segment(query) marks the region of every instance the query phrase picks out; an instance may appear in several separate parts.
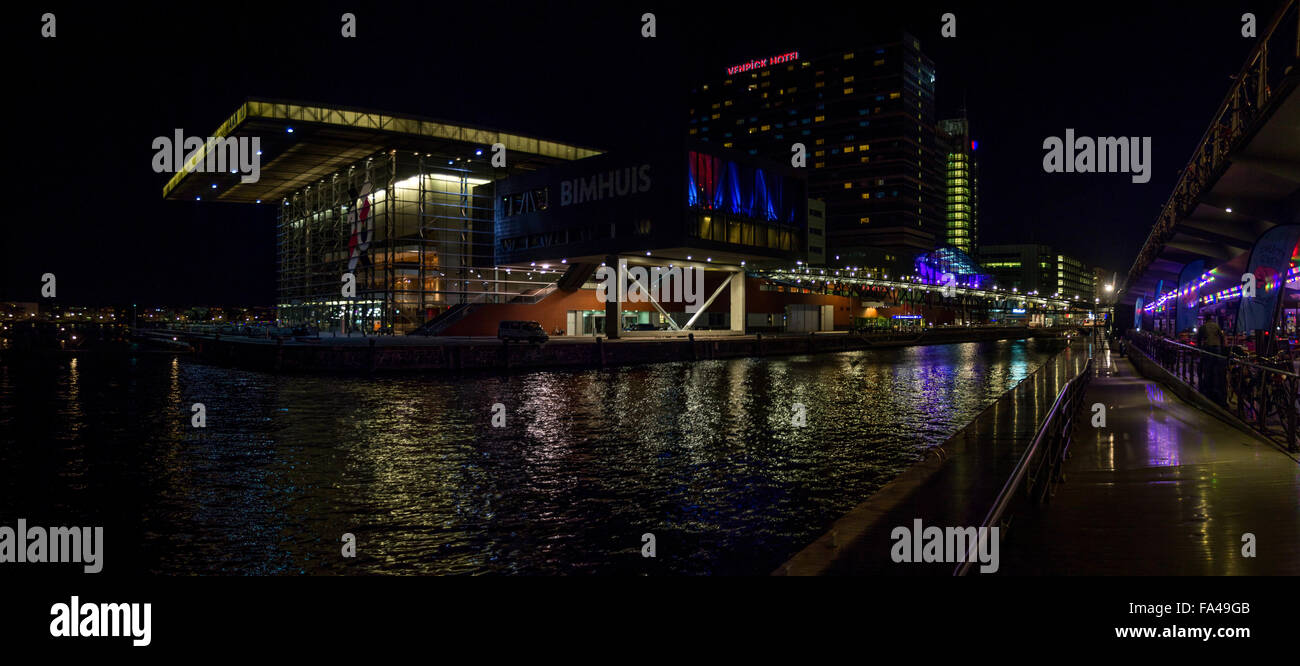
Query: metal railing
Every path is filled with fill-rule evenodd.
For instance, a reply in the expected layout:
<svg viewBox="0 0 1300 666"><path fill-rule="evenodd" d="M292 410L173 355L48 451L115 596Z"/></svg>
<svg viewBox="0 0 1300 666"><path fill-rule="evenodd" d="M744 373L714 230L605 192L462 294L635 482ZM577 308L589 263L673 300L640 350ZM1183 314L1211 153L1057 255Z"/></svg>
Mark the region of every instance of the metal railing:
<svg viewBox="0 0 1300 666"><path fill-rule="evenodd" d="M1225 354L1217 354L1169 339L1132 331L1128 337L1130 343L1163 369L1208 399L1224 408L1266 438L1279 439L1292 451L1300 450L1297 440L1297 423L1300 419L1300 379L1289 359L1282 357L1259 359L1231 346Z"/></svg>
<svg viewBox="0 0 1300 666"><path fill-rule="evenodd" d="M1060 478L1062 465L1073 437L1073 427L1091 376L1094 360L1090 358L1081 373L1070 380L1060 392L1048 413L979 528L980 539L995 538L987 528L995 526L1005 528L1004 520L1012 503L1027 501L1039 504L1049 501L1053 484ZM955 576L965 576L977 562L977 549L981 544L977 541L954 571Z"/></svg>

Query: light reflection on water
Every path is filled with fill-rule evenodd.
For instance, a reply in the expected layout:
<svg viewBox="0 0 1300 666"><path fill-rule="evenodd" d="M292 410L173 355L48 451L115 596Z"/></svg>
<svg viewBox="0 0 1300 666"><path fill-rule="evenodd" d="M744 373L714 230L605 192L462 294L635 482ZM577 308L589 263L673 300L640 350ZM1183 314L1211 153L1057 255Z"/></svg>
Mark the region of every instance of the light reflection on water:
<svg viewBox="0 0 1300 666"><path fill-rule="evenodd" d="M584 371L376 377L278 376L166 358L53 360L0 368L0 520L106 526L106 573L766 573L821 534L829 524L975 416L982 408L1042 364L1059 347L1043 341L1003 341L795 357L706 361ZM346 560L338 554L344 532L357 536L358 558ZM191 403L206 405L207 428L191 428ZM656 535L657 558L641 558L642 533ZM492 428L492 404L506 405L506 427ZM792 425L795 402L806 406L806 427Z"/></svg>

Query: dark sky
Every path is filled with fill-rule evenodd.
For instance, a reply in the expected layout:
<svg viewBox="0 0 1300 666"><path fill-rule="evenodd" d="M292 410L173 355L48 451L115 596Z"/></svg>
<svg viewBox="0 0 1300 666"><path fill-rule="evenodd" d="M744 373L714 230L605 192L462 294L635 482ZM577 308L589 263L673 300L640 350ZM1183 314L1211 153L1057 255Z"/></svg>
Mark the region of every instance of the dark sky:
<svg viewBox="0 0 1300 666"><path fill-rule="evenodd" d="M205 137L248 96L303 100L411 113L613 149L680 134L691 82L728 64L787 50L811 52L870 44L907 29L936 64L940 115L955 114L964 101L981 149L981 243L1044 242L1123 275L1254 41L1240 37L1241 13L1251 11L1265 24L1278 2L1154 3L905 3L580 3L246 3L175 3L153 7L56 5L19 12L7 22L11 167L17 169L16 211L4 228L0 299L38 300L41 273L54 272L62 303L272 304L274 296L274 207L161 200L167 176L151 172L152 138L181 129ZM1125 174L1045 174L1042 141L1068 127L1085 136L1152 136L1154 161L1150 183L1134 185ZM48 10L57 14L57 38L40 39L40 15ZM358 16L358 38L342 39L340 15L349 10ZM940 14L956 13L958 38L940 38ZM658 37L640 37L640 15L656 13Z"/></svg>

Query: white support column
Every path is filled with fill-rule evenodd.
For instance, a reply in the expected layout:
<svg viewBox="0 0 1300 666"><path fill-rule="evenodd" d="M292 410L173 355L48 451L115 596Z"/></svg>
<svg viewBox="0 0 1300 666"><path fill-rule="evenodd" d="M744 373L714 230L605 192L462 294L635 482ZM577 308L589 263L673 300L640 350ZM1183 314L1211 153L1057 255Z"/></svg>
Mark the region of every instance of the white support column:
<svg viewBox="0 0 1300 666"><path fill-rule="evenodd" d="M746 324L746 284L744 269L731 273L730 314L730 331L744 333Z"/></svg>

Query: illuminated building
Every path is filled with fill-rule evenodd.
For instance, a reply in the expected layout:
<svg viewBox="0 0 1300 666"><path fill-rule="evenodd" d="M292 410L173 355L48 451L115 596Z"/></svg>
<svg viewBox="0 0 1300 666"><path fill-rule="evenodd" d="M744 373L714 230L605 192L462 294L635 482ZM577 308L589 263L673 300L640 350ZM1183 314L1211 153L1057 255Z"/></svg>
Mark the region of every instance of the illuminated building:
<svg viewBox="0 0 1300 666"><path fill-rule="evenodd" d="M932 62L921 52L919 40L905 34L896 42L819 55L796 51L768 55L722 69L692 89L688 132L692 138L774 160L790 161L793 143L805 146L810 197L826 203L828 264L866 263L869 249L885 249L911 255L943 245L948 233L944 204L947 147L941 147L935 121L935 71Z"/></svg>
<svg viewBox="0 0 1300 666"><path fill-rule="evenodd" d="M210 135L219 138L260 137L260 180L242 183L239 173L177 172L163 189L165 199L259 204L277 207L277 317L282 325L313 325L328 330L405 333L458 303L506 301L549 281L540 275L507 277L494 269L492 224L493 194L489 185L504 177L599 154L596 150L536 138L406 115L254 99L247 102ZM505 168L494 168L490 163L496 143L505 147ZM344 294L349 275L354 280L355 295Z"/></svg>
<svg viewBox="0 0 1300 666"><path fill-rule="evenodd" d="M973 256L977 253L978 239L978 170L975 153L977 145L969 130L969 121L964 118L941 120L939 124L940 136L947 148L945 192L945 239L947 244Z"/></svg>
<svg viewBox="0 0 1300 666"><path fill-rule="evenodd" d="M1018 244L1014 245L989 245L979 248L979 259L986 272L992 276L994 284L1004 289L1013 289L1022 294L1034 293L1050 297L1059 294L1061 298L1072 300L1077 299L1089 304L1094 302L1093 274L1091 269L1078 259L1056 252L1050 246L1033 244Z"/></svg>

